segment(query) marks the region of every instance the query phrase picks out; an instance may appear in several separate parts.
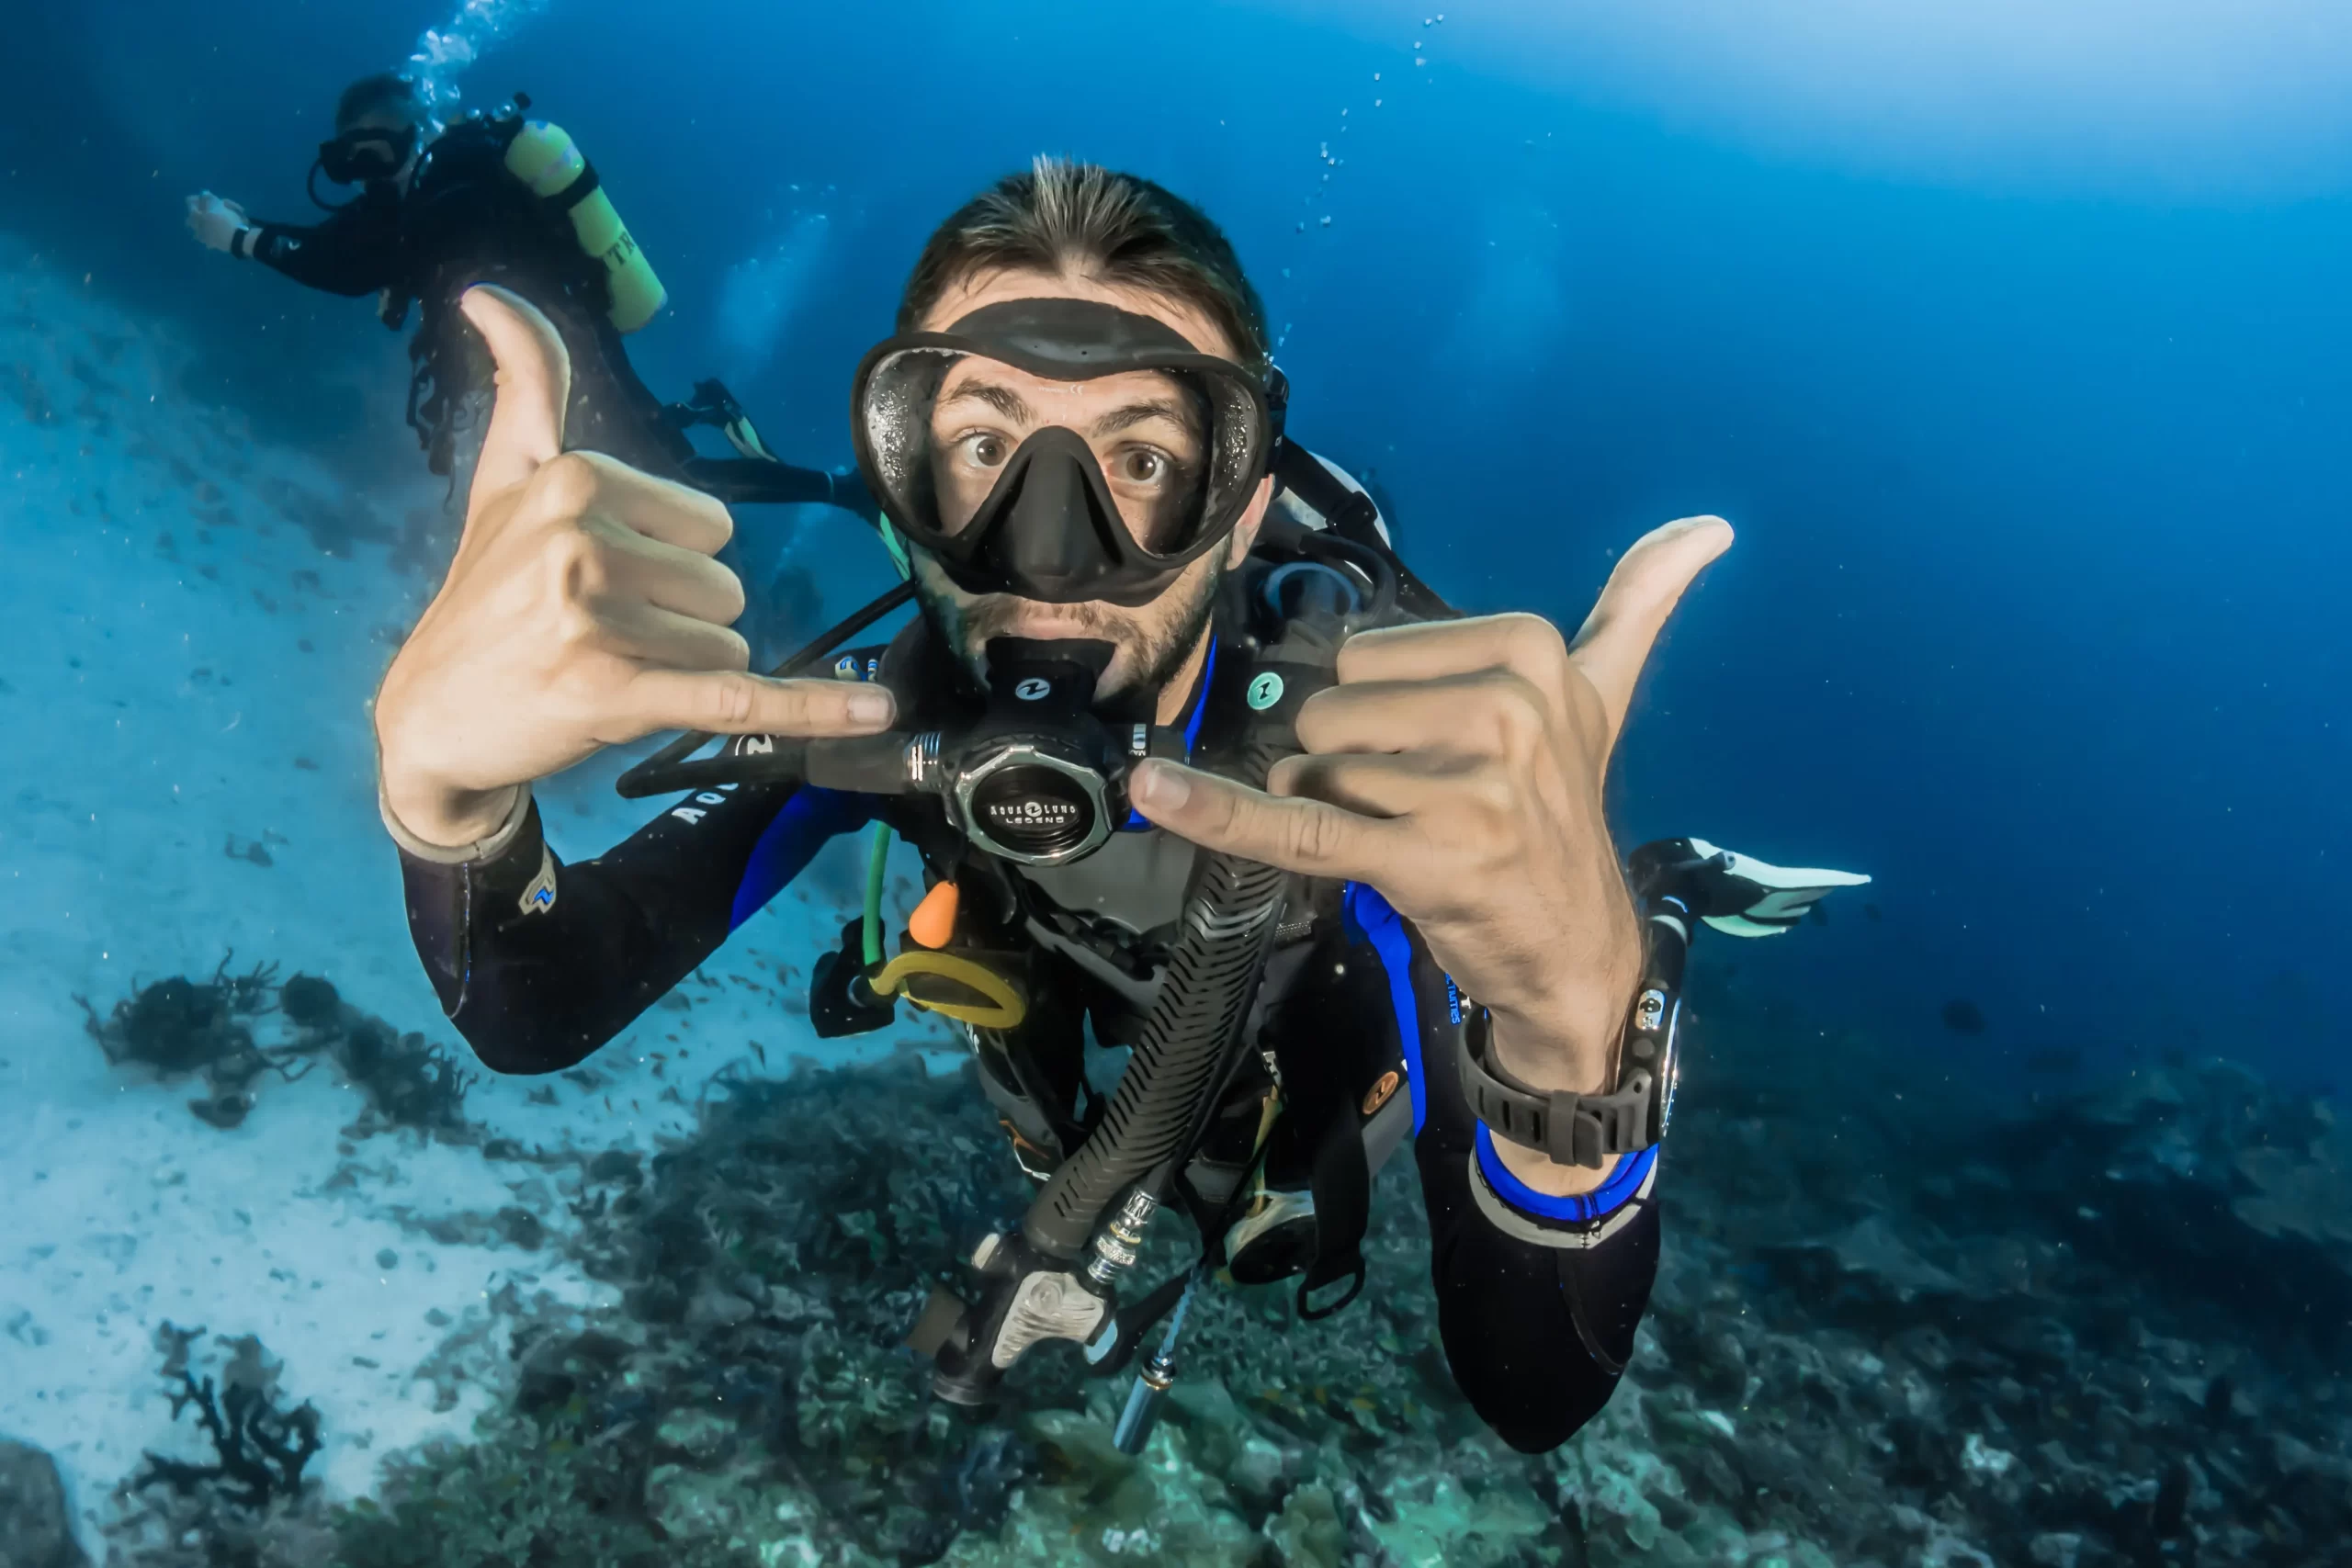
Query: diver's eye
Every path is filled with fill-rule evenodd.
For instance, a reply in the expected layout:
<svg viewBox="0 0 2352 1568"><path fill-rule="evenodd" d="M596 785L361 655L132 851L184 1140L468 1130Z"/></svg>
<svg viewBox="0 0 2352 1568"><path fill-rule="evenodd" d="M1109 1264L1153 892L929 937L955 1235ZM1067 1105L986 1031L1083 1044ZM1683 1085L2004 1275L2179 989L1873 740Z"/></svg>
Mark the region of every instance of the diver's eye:
<svg viewBox="0 0 2352 1568"><path fill-rule="evenodd" d="M1165 455L1149 447L1130 447L1116 456L1114 466L1117 479L1128 483L1148 485L1162 482L1169 476L1170 463Z"/></svg>
<svg viewBox="0 0 2352 1568"><path fill-rule="evenodd" d="M993 433L978 432L966 436L961 443L964 457L975 467L991 468L1001 466L1009 455L1009 446L1003 436Z"/></svg>

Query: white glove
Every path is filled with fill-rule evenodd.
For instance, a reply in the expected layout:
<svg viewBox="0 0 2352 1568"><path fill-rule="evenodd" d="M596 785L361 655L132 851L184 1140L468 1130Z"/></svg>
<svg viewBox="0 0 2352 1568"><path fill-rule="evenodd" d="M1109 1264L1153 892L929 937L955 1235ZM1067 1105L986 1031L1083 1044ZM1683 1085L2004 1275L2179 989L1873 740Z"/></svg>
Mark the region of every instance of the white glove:
<svg viewBox="0 0 2352 1568"><path fill-rule="evenodd" d="M187 224L192 234L208 248L225 253L232 253L237 237L253 226L241 206L207 191L187 197Z"/></svg>

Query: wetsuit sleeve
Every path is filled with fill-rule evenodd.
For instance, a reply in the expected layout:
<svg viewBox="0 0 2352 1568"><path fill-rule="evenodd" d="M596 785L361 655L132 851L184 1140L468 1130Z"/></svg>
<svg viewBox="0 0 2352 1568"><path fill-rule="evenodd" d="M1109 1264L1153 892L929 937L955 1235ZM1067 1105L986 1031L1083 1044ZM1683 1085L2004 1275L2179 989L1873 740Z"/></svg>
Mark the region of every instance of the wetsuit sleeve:
<svg viewBox="0 0 2352 1568"><path fill-rule="evenodd" d="M319 224L303 226L263 222L255 225L248 252L241 243L241 253L307 287L346 297L362 297L395 284L400 267L400 242L396 204L363 198L337 210Z"/></svg>
<svg viewBox="0 0 2352 1568"><path fill-rule="evenodd" d="M707 791L684 797L623 842L598 858L566 865L547 846L535 803L511 842L485 859L446 865L401 851L411 936L445 1011L487 1067L504 1073L547 1073L573 1066L617 1033L702 962L805 866L827 840L870 818L868 798L820 789L752 785Z"/></svg>
<svg viewBox="0 0 2352 1568"><path fill-rule="evenodd" d="M1655 1277L1661 1234L1654 1198L1656 1149L1624 1159L1599 1190L1582 1199L1551 1199L1526 1190L1501 1166L1463 1092L1454 1055L1464 1018L1462 999L1415 931L1374 894L1361 888L1351 898L1351 914L1377 953L1391 990L1411 1091L1416 1156L1432 1241L1432 1269L1442 1344L1456 1382L1485 1422L1516 1450L1540 1453L1564 1442L1608 1402L1627 1362Z"/></svg>

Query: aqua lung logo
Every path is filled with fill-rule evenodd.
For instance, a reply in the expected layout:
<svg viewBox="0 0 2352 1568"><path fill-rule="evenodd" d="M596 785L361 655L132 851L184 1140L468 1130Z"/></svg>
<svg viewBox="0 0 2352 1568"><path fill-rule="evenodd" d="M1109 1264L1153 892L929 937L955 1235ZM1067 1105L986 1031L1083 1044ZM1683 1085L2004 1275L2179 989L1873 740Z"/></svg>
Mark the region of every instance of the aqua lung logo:
<svg viewBox="0 0 2352 1568"><path fill-rule="evenodd" d="M1249 686L1246 695L1248 705L1254 711L1263 711L1272 706L1281 700L1284 688L1282 677L1273 671L1265 671L1257 676Z"/></svg>
<svg viewBox="0 0 2352 1568"><path fill-rule="evenodd" d="M1074 803L1031 798L1022 801L988 804L984 808L993 825L1038 832L1062 829L1078 824L1081 816L1080 808Z"/></svg>
<svg viewBox="0 0 2352 1568"><path fill-rule="evenodd" d="M1037 677L1031 677L1023 680L1015 685L1013 694L1017 699L1026 702L1040 701L1051 692L1051 685L1046 680Z"/></svg>

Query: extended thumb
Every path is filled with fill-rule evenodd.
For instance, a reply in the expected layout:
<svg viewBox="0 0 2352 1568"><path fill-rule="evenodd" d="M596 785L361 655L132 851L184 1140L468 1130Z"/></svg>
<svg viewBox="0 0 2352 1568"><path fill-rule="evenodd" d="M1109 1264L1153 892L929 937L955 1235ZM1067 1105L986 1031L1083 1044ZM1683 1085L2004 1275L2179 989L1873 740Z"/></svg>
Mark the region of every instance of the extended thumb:
<svg viewBox="0 0 2352 1568"><path fill-rule="evenodd" d="M569 355L554 326L537 308L510 291L491 285L477 285L465 292L460 308L486 341L497 368L494 401L473 480L469 505L469 518L483 499L519 483L560 452L570 382Z"/></svg>
<svg viewBox="0 0 2352 1568"><path fill-rule="evenodd" d="M1734 531L1723 518L1705 515L1678 520L1657 528L1636 542L1618 563L1593 610L1571 645L1571 658L1589 680L1607 710L1611 740L1621 728L1644 667L1668 615L1699 572L1731 546Z"/></svg>

